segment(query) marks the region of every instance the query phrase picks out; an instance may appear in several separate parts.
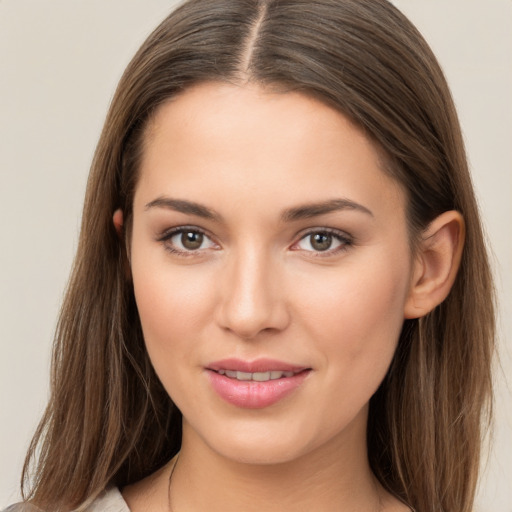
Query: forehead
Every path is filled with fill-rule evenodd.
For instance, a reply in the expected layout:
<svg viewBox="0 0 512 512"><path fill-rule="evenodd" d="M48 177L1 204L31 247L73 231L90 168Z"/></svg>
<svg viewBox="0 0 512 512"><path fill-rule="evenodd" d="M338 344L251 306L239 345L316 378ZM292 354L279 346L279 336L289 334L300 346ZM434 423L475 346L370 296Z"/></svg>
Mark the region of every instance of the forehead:
<svg viewBox="0 0 512 512"><path fill-rule="evenodd" d="M233 143L252 140L269 149L301 140L313 139L314 132L323 132L324 137L329 131L332 136L338 137L338 143L350 145L357 141L358 145L365 146L377 156L377 150L361 129L338 111L311 95L300 92L279 92L275 89L254 84L237 85L220 82L207 82L192 86L160 106L150 120L145 132L145 143L149 145L160 142L165 138L169 141L177 135L203 137L202 144L206 143L205 135L214 143L214 136L221 138L225 132L230 137ZM255 139L261 132L261 127L265 128L265 139Z"/></svg>
<svg viewBox="0 0 512 512"><path fill-rule="evenodd" d="M293 202L321 201L333 196L348 196L357 202L383 200L394 204L403 203L403 194L397 182L384 172L380 152L365 134L341 113L312 97L296 92L278 93L253 85L238 86L219 83L206 83L192 87L161 106L147 126L138 191L149 200L161 194L195 196L202 195L205 201L217 196L234 201L263 196L268 200L274 198L283 208L293 206Z"/></svg>

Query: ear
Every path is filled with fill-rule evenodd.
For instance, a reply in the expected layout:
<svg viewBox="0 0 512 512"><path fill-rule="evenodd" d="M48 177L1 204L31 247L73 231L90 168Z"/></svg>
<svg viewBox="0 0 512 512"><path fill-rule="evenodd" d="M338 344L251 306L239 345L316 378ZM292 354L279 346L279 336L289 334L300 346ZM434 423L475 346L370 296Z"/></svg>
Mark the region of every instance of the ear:
<svg viewBox="0 0 512 512"><path fill-rule="evenodd" d="M118 209L114 212L113 217L113 223L117 233L120 238L123 238L123 221L124 223L123 213L121 209Z"/></svg>
<svg viewBox="0 0 512 512"><path fill-rule="evenodd" d="M410 290L404 309L404 317L409 319L422 317L431 311L447 297L455 280L461 259L465 234L465 224L462 215L456 211L447 211L436 218L423 233L415 260Z"/></svg>
<svg viewBox="0 0 512 512"><path fill-rule="evenodd" d="M123 213L121 209L117 209L114 213L112 218L114 226L120 241L124 243L126 251L123 257L125 269L126 278L131 280L130 254L129 240L126 234L124 227L124 217Z"/></svg>

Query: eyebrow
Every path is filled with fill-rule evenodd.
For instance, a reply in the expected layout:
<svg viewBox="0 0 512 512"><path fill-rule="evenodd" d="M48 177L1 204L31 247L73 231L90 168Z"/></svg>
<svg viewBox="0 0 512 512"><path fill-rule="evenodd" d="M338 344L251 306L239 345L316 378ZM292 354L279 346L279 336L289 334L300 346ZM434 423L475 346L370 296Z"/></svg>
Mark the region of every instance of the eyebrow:
<svg viewBox="0 0 512 512"><path fill-rule="evenodd" d="M341 210L354 210L359 211L373 217L373 213L369 209L362 205L348 199L334 199L317 203L312 203L303 205L285 210L282 215L283 221L288 222L311 218Z"/></svg>
<svg viewBox="0 0 512 512"><path fill-rule="evenodd" d="M160 197L146 204L145 209L146 210L153 208L161 208L173 210L181 213L194 215L203 218L217 221L221 220L221 216L205 206L198 203L186 200L175 199L167 197Z"/></svg>
<svg viewBox="0 0 512 512"><path fill-rule="evenodd" d="M285 222L290 222L314 217L342 210L354 210L359 211L373 217L373 213L369 209L362 205L348 199L333 199L326 201L306 204L284 210L280 218ZM217 213L201 204L187 200L176 199L162 196L146 204L145 211L154 208L161 208L173 210L181 213L194 215L203 218L216 221L221 221L222 217Z"/></svg>

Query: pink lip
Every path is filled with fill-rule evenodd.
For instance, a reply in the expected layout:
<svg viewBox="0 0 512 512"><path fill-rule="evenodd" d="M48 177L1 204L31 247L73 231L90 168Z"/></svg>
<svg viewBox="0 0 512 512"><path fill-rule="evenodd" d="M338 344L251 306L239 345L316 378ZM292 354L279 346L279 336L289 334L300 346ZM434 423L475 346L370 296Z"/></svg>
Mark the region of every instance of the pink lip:
<svg viewBox="0 0 512 512"><path fill-rule="evenodd" d="M302 366L292 365L281 361L270 359L259 359L252 361L246 361L234 358L225 359L208 364L206 368L210 370L218 371L221 370L231 370L252 373L258 372L279 371L292 371L296 373L309 368Z"/></svg>
<svg viewBox="0 0 512 512"><path fill-rule="evenodd" d="M206 368L211 385L218 395L228 403L241 408L255 409L264 408L276 403L292 393L299 387L310 373L310 368L298 366L270 359L261 359L250 362L236 359L227 359L209 364ZM251 381L241 381L216 373L220 370L230 370L250 373L275 371L294 372L293 376L263 382Z"/></svg>

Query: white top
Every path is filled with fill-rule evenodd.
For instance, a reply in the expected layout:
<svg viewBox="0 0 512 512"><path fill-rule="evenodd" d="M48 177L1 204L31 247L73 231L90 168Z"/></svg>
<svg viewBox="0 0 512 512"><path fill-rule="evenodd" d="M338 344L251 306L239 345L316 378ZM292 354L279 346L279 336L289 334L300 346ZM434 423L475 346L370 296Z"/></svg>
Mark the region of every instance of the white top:
<svg viewBox="0 0 512 512"><path fill-rule="evenodd" d="M120 492L117 487L111 487L99 496L86 510L86 512L130 512L130 511ZM2 512L40 512L42 510L29 503L18 503L7 508Z"/></svg>
<svg viewBox="0 0 512 512"><path fill-rule="evenodd" d="M117 487L111 487L97 498L86 510L86 512L131 512Z"/></svg>

